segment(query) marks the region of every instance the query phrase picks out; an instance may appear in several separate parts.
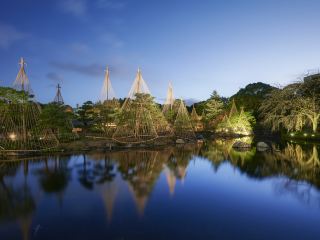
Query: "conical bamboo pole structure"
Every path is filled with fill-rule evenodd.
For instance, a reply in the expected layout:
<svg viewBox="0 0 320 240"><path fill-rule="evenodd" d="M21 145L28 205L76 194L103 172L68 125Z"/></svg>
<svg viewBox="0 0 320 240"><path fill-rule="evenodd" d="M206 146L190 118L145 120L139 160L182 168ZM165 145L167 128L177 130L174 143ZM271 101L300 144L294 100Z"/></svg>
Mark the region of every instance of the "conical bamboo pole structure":
<svg viewBox="0 0 320 240"><path fill-rule="evenodd" d="M180 101L180 105L176 119L174 123L174 131L177 138L179 138L187 140L195 140L196 138L191 122L189 118L189 115L185 105L182 99Z"/></svg>
<svg viewBox="0 0 320 240"><path fill-rule="evenodd" d="M25 71L25 67L26 63L22 57L20 63L20 69L14 84L17 91L25 92L26 97L13 101L7 101L0 109L0 152L17 151L34 151L47 150L56 147L58 144L58 140L50 130L46 129L41 125L39 124L39 120L41 112L41 108L34 100L30 93L31 90L28 78Z"/></svg>
<svg viewBox="0 0 320 240"><path fill-rule="evenodd" d="M59 83L57 86L57 91L53 102L57 104L63 105L64 103L64 102L61 92L61 87Z"/></svg>
<svg viewBox="0 0 320 240"><path fill-rule="evenodd" d="M170 129L168 124L161 111L158 106L154 102L147 85L142 77L141 69L138 69L136 77L130 90L128 96L123 105L121 109L119 122L116 130L113 136L113 140L123 143L140 143L152 141L162 136L170 135Z"/></svg>

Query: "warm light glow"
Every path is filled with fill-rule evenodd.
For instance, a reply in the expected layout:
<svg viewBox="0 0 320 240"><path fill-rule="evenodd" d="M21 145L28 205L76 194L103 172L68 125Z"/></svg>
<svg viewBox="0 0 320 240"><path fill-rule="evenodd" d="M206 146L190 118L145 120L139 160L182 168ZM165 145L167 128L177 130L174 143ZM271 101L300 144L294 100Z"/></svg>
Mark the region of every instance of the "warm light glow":
<svg viewBox="0 0 320 240"><path fill-rule="evenodd" d="M15 133L11 133L10 135L9 133L9 138L12 140L16 140L16 134Z"/></svg>
<svg viewBox="0 0 320 240"><path fill-rule="evenodd" d="M292 137L296 135L293 133L291 133L290 136L292 136Z"/></svg>
<svg viewBox="0 0 320 240"><path fill-rule="evenodd" d="M303 134L305 138L308 134L306 133L305 133Z"/></svg>

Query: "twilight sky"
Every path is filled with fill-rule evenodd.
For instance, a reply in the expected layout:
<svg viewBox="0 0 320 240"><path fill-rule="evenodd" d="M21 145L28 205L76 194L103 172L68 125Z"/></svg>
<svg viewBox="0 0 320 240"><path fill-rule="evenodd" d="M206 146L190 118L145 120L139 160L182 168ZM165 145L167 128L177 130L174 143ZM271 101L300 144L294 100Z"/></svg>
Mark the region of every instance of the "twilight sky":
<svg viewBox="0 0 320 240"><path fill-rule="evenodd" d="M105 65L109 65L111 79L117 97L125 97L129 91L137 69L140 65L144 77L152 93L160 102L165 98L168 82L172 82L176 98L203 100L208 98L211 92L215 89L223 96L230 96L250 82L260 81L272 84L284 84L295 80L302 74L320 67L320 18L319 13L320 1L312 0L143 0L2 0L0 4L0 85L11 86L17 74L19 57L25 57L27 64L27 71L32 87L39 101L44 102L52 101L55 94L55 85L61 82L63 96L66 103L73 105L89 100L98 101L103 81Z"/></svg>

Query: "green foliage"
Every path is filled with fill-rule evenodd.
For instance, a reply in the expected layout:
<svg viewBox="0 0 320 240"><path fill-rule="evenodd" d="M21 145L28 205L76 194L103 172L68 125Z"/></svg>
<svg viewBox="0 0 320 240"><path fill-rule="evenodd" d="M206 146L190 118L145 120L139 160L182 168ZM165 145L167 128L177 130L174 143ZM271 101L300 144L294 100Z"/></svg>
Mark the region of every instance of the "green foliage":
<svg viewBox="0 0 320 240"><path fill-rule="evenodd" d="M303 81L289 85L281 89L272 91L270 95L262 104L260 108L261 116L265 125L270 125L272 130L279 130L283 128L289 131L298 131L311 126L312 131L316 132L318 127L318 123L320 116L320 96L319 85L320 81L319 77L314 78L310 76Z"/></svg>
<svg viewBox="0 0 320 240"><path fill-rule="evenodd" d="M66 107L63 105L52 103L45 105L44 106L40 115L40 123L44 128L49 129L50 129L55 133L61 134L66 133L71 133L72 129L71 122L73 115L72 113L66 111Z"/></svg>
<svg viewBox="0 0 320 240"><path fill-rule="evenodd" d="M214 120L219 114L223 112L223 110L224 106L222 101L217 99L209 99L206 104L205 112L206 114L206 119L210 121Z"/></svg>
<svg viewBox="0 0 320 240"><path fill-rule="evenodd" d="M256 123L255 117L249 112L244 112L243 109L240 113L233 115L229 118L228 116L225 116L223 120L218 124L217 129L218 132L227 132L231 134L235 134L248 135L252 134L252 128Z"/></svg>
<svg viewBox="0 0 320 240"><path fill-rule="evenodd" d="M213 92L208 100L205 101L204 108L204 116L202 116L202 120L207 128L210 126L210 128L214 126L218 116L224 111L225 104L224 103L222 98L218 95L217 91L213 91Z"/></svg>
<svg viewBox="0 0 320 240"><path fill-rule="evenodd" d="M176 118L180 104L180 100L176 99L173 104L172 108L168 108L164 113L164 115L166 119L170 124L174 124L174 122Z"/></svg>
<svg viewBox="0 0 320 240"><path fill-rule="evenodd" d="M232 101L232 99L236 101L238 105L243 107L245 111L249 111L252 112L255 117L258 118L259 114L259 108L263 100L269 95L271 91L275 89L275 88L267 84L261 82L257 82L257 83L248 84L245 88L241 88L237 93L230 98Z"/></svg>
<svg viewBox="0 0 320 240"><path fill-rule="evenodd" d="M86 126L90 125L91 122L98 117L97 113L94 110L94 105L92 101L86 101L77 111L78 116L78 120L84 123L85 127Z"/></svg>
<svg viewBox="0 0 320 240"><path fill-rule="evenodd" d="M0 87L0 104L9 103L7 102L13 103L17 103L26 102L30 99L29 98L28 94L24 91L16 91L15 89L6 87Z"/></svg>
<svg viewBox="0 0 320 240"><path fill-rule="evenodd" d="M161 111L159 105L154 102L154 98L149 94L140 93L136 93L133 98L128 98L122 107L120 113L116 131L113 135L113 138L119 141L128 142L142 142L151 140L156 138L161 135L167 135L169 132L168 123Z"/></svg>
<svg viewBox="0 0 320 240"><path fill-rule="evenodd" d="M110 130L114 130L115 123L118 121L120 110L120 106L119 102L115 99L111 100L109 100L102 103L97 103L94 107L95 116L96 116L94 120L95 124L94 125L94 130L101 131L105 133L109 132L113 132Z"/></svg>

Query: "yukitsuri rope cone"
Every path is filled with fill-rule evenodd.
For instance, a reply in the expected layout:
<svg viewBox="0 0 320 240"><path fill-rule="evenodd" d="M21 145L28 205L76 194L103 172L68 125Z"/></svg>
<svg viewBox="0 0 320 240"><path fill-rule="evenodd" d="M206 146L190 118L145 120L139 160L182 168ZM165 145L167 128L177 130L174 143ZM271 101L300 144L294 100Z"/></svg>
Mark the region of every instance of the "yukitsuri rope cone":
<svg viewBox="0 0 320 240"><path fill-rule="evenodd" d="M177 138L178 138L191 141L196 140L196 136L194 132L193 127L190 120L189 115L189 114L183 101L184 100L180 100L180 107L179 107L175 122L174 123L174 132Z"/></svg>
<svg viewBox="0 0 320 240"><path fill-rule="evenodd" d="M94 129L94 132L88 134L87 136L98 138L102 138L111 139L116 129L117 125L117 117L119 113L120 109L120 104L116 96L111 84L110 77L110 72L108 66L105 71L105 76L103 84L99 101L95 106L95 110L98 116L96 120L96 129Z"/></svg>
<svg viewBox="0 0 320 240"><path fill-rule="evenodd" d="M171 131L169 126L159 107L155 103L151 95L147 85L142 77L140 69L139 68L137 74L127 98L122 106L116 131L113 135L114 140L121 143L141 143L153 141L158 138L170 135Z"/></svg>
<svg viewBox="0 0 320 240"><path fill-rule="evenodd" d="M20 63L20 69L14 84L15 90L12 95L6 96L0 100L0 152L6 152L10 151L19 152L40 151L52 149L57 146L59 142L53 133L39 124L39 120L41 112L40 107L34 99L34 96L31 89L28 78L25 71L25 67L26 63L22 57Z"/></svg>
<svg viewBox="0 0 320 240"><path fill-rule="evenodd" d="M198 115L194 106L194 104L192 110L190 117L191 122L194 129L194 131L199 131L203 130L203 125L201 121L202 117Z"/></svg>
<svg viewBox="0 0 320 240"><path fill-rule="evenodd" d="M64 102L61 92L61 87L59 83L57 86L57 90L56 95L53 102L57 104L62 105L64 104Z"/></svg>
<svg viewBox="0 0 320 240"><path fill-rule="evenodd" d="M168 87L166 100L163 107L163 112L165 116L167 112L173 109L173 107L175 100L173 92L173 88L171 83L170 82Z"/></svg>

